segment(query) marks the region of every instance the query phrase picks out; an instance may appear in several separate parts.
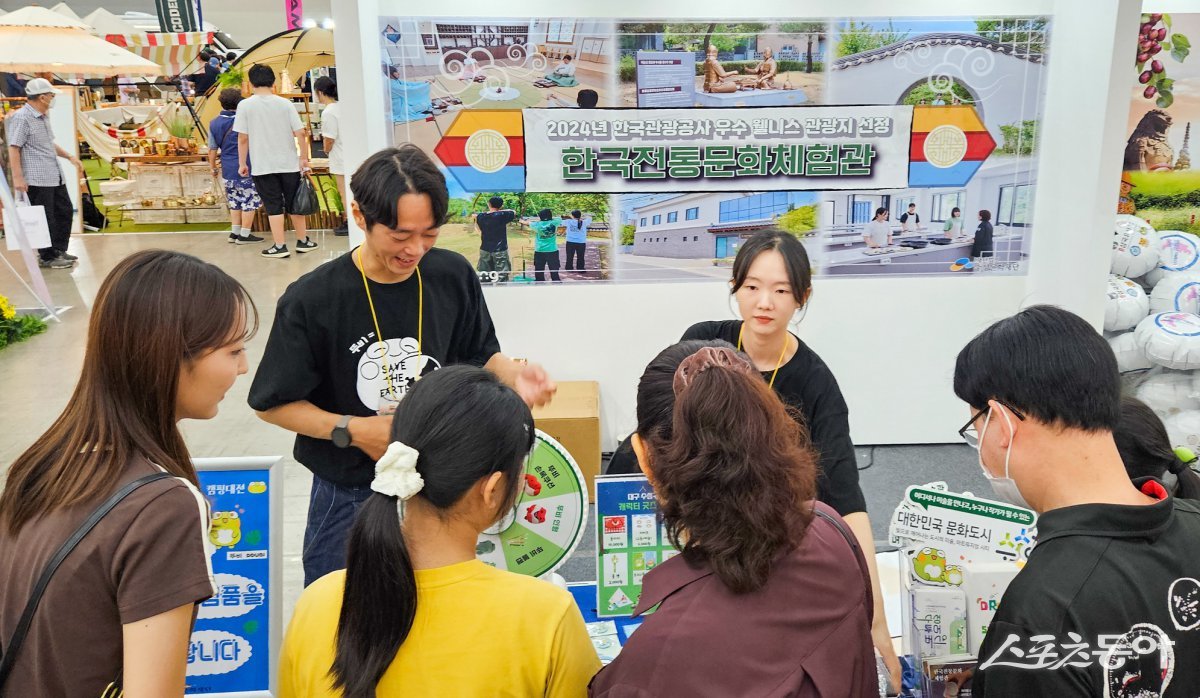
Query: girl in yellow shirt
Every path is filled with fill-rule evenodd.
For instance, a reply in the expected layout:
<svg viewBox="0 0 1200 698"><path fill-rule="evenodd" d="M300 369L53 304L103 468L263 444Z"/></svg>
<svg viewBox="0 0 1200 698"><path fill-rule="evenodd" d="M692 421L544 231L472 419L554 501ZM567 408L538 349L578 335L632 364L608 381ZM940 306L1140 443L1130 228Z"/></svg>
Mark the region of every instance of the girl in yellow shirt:
<svg viewBox="0 0 1200 698"><path fill-rule="evenodd" d="M308 587L300 598L287 631L281 656L279 690L282 698L428 696L586 696L588 682L601 665L571 595L547 582L495 569L475 559L477 537L515 507L524 460L533 446L533 419L522 398L486 370L456 365L429 375L413 386L396 410L388 452L377 463L372 495L362 506L349 538L347 569L326 575Z"/></svg>

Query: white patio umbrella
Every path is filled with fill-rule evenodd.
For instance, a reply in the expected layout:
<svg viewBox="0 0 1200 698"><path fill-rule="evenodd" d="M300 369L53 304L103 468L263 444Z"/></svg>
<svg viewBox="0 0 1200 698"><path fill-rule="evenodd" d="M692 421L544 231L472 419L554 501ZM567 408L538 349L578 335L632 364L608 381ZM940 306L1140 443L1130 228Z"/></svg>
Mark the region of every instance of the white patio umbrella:
<svg viewBox="0 0 1200 698"><path fill-rule="evenodd" d="M49 72L62 75L107 76L130 75L160 75L162 71L159 65L92 35L91 28L82 22L39 6L31 6L0 16L0 72L34 73Z"/></svg>
<svg viewBox="0 0 1200 698"><path fill-rule="evenodd" d="M108 35L139 33L139 29L103 8L98 8L91 13L84 17L82 21L92 28L94 34L102 38Z"/></svg>
<svg viewBox="0 0 1200 698"><path fill-rule="evenodd" d="M81 17L75 12L64 2L61 2L49 9L53 11L78 21L83 21Z"/></svg>

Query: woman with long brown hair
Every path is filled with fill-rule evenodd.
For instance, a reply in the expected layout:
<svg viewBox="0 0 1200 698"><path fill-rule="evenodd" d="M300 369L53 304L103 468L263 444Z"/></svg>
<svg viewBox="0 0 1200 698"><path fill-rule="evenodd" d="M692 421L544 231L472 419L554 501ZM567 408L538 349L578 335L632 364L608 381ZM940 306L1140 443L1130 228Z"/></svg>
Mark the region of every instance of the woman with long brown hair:
<svg viewBox="0 0 1200 698"><path fill-rule="evenodd" d="M247 371L244 343L257 329L257 315L248 293L238 282L213 265L179 252L150 250L134 254L118 263L102 284L92 309L82 373L62 415L10 466L0 504L0 693L16 696L97 696L123 686L127 698L183 696L189 639L196 605L214 593L209 556L207 505L197 489L197 477L177 422L183 419L210 419L237 376ZM23 618L40 579L61 546L121 490L159 473L170 475L138 486L117 502L60 562L28 618Z"/></svg>
<svg viewBox="0 0 1200 698"><path fill-rule="evenodd" d="M657 606L628 641L619 656L592 681L591 696L627 695L851 697L879 696L870 629L874 604L865 560L850 529L831 507L815 501L817 464L804 428L772 391L748 357L725 342L689 340L665 349L646 367L637 390L637 429L631 441L639 464L655 491L669 539L682 552L646 574L635 616Z"/></svg>

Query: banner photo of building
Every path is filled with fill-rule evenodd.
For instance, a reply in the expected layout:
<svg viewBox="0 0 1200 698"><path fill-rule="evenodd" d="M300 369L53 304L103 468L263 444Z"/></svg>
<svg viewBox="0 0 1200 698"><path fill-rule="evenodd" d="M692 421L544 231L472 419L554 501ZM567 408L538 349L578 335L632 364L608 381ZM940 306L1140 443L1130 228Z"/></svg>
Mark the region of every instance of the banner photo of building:
<svg viewBox="0 0 1200 698"><path fill-rule="evenodd" d="M967 18L675 23L624 22L619 19L431 18L380 17L381 75L391 96L392 143L414 142L432 156L447 176L452 206L438 243L476 262L485 283L661 281L725 278L742 242L761 230L784 230L802 239L820 275L1024 273L1028 264L1047 25L1045 18ZM505 217L509 269L492 270L492 254L481 255L482 230Z"/></svg>

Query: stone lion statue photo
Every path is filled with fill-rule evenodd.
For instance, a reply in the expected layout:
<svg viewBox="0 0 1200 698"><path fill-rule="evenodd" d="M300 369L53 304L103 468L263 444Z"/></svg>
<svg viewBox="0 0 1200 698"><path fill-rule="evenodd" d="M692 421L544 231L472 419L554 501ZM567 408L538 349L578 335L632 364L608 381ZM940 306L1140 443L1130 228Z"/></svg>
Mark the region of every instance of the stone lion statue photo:
<svg viewBox="0 0 1200 698"><path fill-rule="evenodd" d="M1174 159L1173 147L1168 143L1167 136L1172 124L1172 117L1163 109L1154 109L1147 112L1142 118L1127 141L1124 158L1124 171L1154 171L1171 170Z"/></svg>

